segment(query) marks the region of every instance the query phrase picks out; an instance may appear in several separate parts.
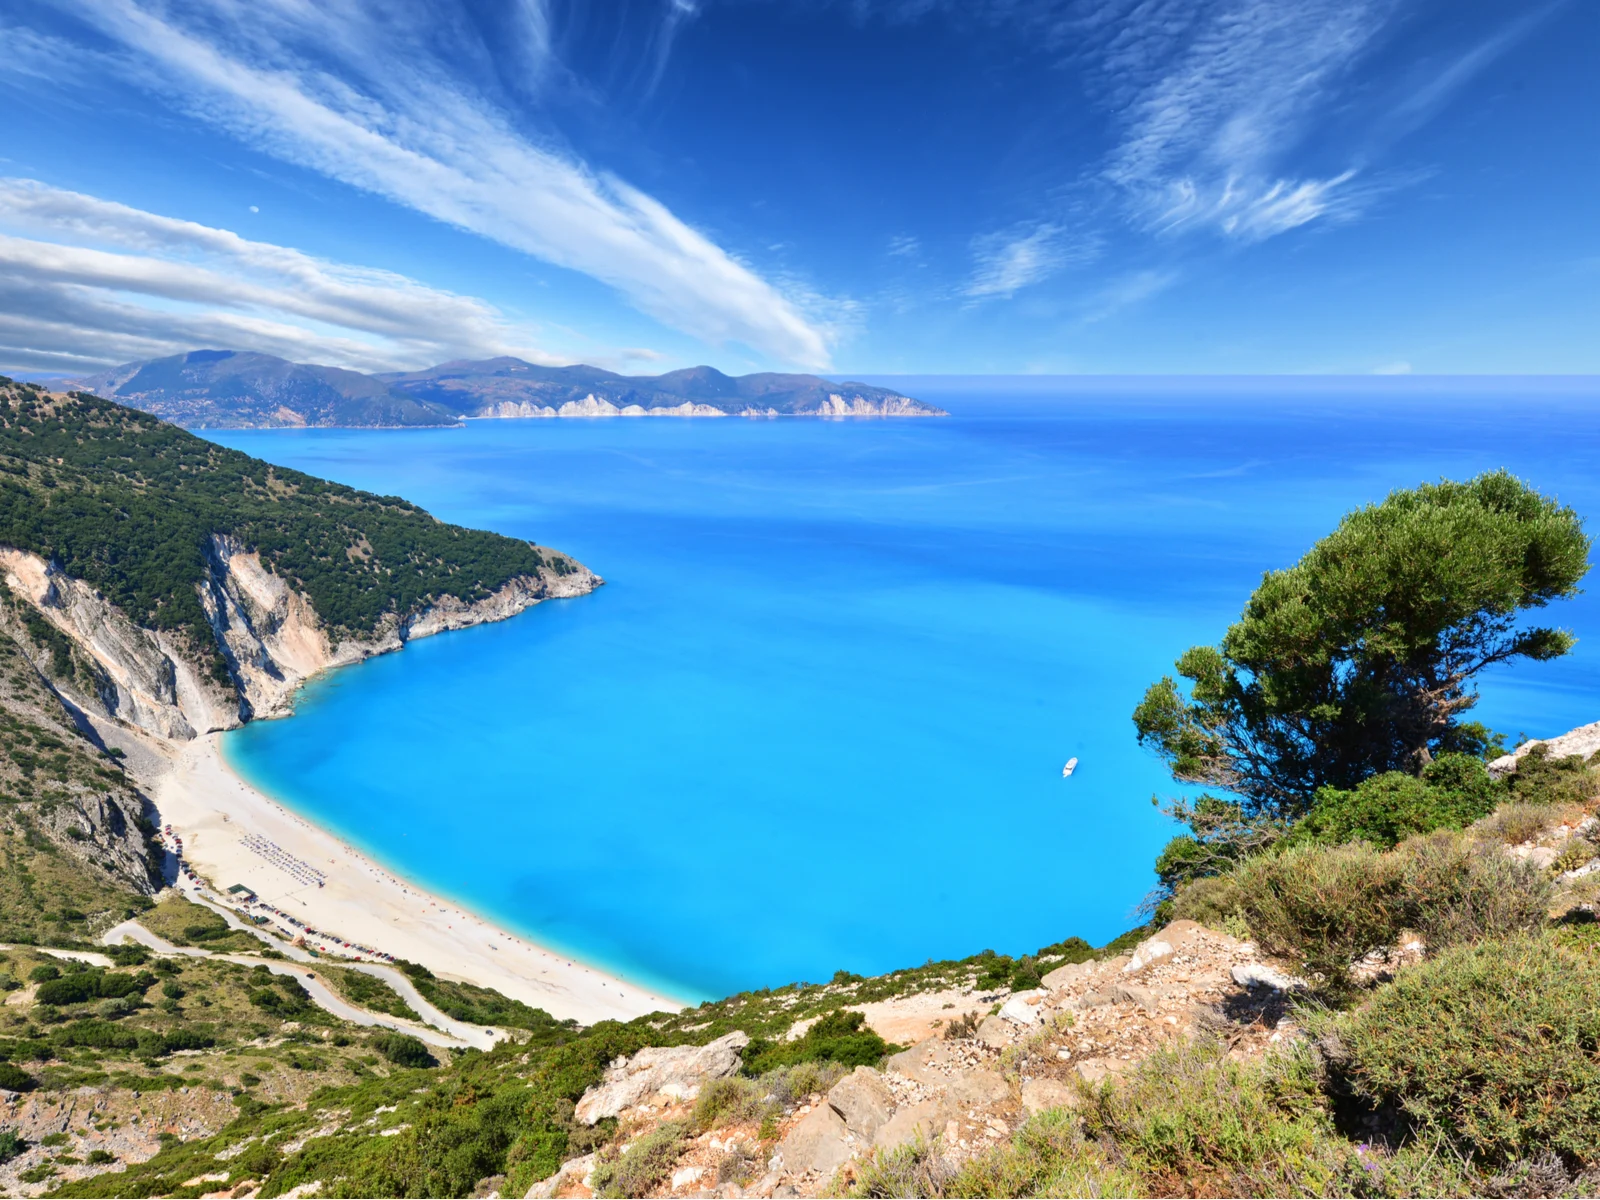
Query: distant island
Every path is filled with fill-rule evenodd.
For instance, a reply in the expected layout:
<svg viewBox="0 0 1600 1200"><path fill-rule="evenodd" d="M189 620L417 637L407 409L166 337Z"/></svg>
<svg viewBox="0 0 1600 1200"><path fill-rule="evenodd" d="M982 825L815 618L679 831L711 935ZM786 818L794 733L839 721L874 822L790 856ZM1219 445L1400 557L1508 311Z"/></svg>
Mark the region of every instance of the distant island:
<svg viewBox="0 0 1600 1200"><path fill-rule="evenodd" d="M801 374L760 373L734 377L704 365L655 376L625 376L591 366L546 367L511 357L450 362L419 371L370 375L334 367L297 363L263 353L210 349L125 364L67 385L100 394L183 426L212 429L314 427L426 428L458 426L466 419L588 417L938 417L946 411L886 388Z"/></svg>

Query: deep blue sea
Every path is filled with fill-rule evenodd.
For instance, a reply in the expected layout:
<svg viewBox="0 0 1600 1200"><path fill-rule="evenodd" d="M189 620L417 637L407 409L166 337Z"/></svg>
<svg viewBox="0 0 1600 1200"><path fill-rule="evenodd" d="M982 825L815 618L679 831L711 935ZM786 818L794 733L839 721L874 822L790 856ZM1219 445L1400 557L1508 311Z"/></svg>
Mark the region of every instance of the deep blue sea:
<svg viewBox="0 0 1600 1200"><path fill-rule="evenodd" d="M537 540L573 554L609 581L592 597L549 603L503 623L437 637L312 682L289 720L255 723L227 737L229 759L263 788L400 872L527 936L687 1000L994 949L1015 954L1076 934L1100 943L1130 926L1169 828L1150 798L1169 789L1160 765L1135 744L1129 715L1144 689L1190 644L1217 640L1265 569L1289 565L1346 511L1398 487L1505 466L1586 514L1600 515L1600 386L1595 380L913 380L901 386L952 411L950 420L542 420L473 422L466 430L229 432L211 437L275 462L420 503L443 519ZM1549 614L1584 639L1566 661L1501 669L1483 680L1480 716L1508 734L1548 735L1600 717L1600 604L1588 595Z"/></svg>

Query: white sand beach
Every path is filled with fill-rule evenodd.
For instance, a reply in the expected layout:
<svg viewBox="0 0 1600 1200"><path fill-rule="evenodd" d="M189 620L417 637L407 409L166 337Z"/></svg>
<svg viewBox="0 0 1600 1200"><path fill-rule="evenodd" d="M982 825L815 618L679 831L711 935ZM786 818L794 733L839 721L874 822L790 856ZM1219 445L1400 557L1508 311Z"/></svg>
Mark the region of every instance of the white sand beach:
<svg viewBox="0 0 1600 1200"><path fill-rule="evenodd" d="M627 1020L652 1011L676 1011L682 1004L515 936L389 872L326 831L285 809L242 779L225 763L216 734L166 746L171 765L150 782L160 817L182 840L185 861L219 890L243 884L263 901L297 917L309 926L425 966L437 975L489 987L562 1018L574 1018L585 1024L609 1018ZM249 847L264 838L290 857L288 870ZM294 860L327 876L325 886L300 881Z"/></svg>

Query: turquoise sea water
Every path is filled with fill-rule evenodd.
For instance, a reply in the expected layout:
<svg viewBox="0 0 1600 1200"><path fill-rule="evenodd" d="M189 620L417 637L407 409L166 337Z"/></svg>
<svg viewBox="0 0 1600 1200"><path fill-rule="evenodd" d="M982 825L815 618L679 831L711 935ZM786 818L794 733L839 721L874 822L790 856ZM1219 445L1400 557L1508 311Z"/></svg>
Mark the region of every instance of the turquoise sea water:
<svg viewBox="0 0 1600 1200"><path fill-rule="evenodd" d="M940 421L500 421L440 432L240 432L212 436L267 459L422 504L442 518L535 539L573 554L609 580L594 596L547 604L507 622L434 638L311 683L291 720L254 723L226 739L230 761L262 787L399 871L526 935L686 999L995 949L1019 954L1074 933L1101 942L1129 926L1168 828L1149 798L1167 786L1160 766L1134 744L1129 714L1144 688L1190 643L1215 640L1265 568L1289 564L1349 508L1419 481L1507 466L1586 513L1600 514L1600 388L1592 381L1203 382L917 380L905 388L954 412ZM1485 681L1480 715L1508 733L1550 734L1600 717L1600 604L1585 596L1557 614L1586 640L1568 661L1503 670ZM1083 763L1070 782L1059 771L1073 754Z"/></svg>

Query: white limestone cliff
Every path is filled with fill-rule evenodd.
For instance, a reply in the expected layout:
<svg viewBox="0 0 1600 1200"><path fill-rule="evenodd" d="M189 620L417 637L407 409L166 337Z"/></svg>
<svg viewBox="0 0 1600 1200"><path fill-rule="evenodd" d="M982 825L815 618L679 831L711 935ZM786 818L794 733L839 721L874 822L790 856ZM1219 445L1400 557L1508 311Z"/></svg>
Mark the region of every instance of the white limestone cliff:
<svg viewBox="0 0 1600 1200"><path fill-rule="evenodd" d="M339 637L325 625L309 601L235 540L217 535L209 546L207 579L199 586L199 599L228 662L231 683L221 682L210 673L210 646L189 646L182 637L140 627L88 584L68 576L55 564L27 551L0 546L0 573L9 589L66 637L92 666L87 674L53 681L64 699L80 708L169 740L237 727L252 718L288 715L297 687L317 672L402 648L408 640L510 617L545 599L582 595L604 582L580 565L565 575L543 567L536 576L516 576L491 595L472 604L448 595L418 613L387 617L371 635L359 638Z"/></svg>

